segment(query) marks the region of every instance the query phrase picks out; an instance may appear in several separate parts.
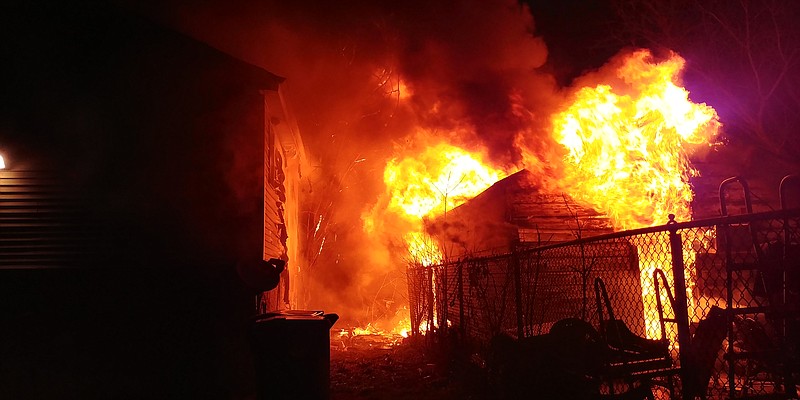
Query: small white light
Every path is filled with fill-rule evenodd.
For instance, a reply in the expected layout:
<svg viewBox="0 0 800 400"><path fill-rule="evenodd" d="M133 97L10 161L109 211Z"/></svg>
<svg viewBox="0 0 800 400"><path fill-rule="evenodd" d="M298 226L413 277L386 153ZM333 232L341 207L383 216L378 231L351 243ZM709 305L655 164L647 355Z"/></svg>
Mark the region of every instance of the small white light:
<svg viewBox="0 0 800 400"><path fill-rule="evenodd" d="M5 169L6 167L3 156L1 154L0 156L0 169Z"/></svg>

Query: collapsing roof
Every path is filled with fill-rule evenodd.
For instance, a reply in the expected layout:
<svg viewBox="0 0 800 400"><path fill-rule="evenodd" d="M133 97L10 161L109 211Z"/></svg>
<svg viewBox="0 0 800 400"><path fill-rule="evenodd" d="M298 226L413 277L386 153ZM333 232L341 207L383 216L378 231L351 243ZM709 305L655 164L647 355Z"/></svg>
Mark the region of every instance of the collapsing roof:
<svg viewBox="0 0 800 400"><path fill-rule="evenodd" d="M532 173L526 170L522 170L496 183L476 197L428 223L427 230L439 243L447 257L461 257L479 254L508 252L520 246L527 247L571 240L613 232L611 222L607 217L592 209L580 205L566 194L549 192L538 184Z"/></svg>

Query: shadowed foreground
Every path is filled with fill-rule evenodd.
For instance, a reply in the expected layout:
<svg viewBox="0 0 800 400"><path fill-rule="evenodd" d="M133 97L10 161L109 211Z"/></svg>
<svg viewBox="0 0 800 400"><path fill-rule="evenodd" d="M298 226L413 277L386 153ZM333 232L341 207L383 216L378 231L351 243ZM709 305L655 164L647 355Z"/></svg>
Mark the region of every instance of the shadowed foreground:
<svg viewBox="0 0 800 400"><path fill-rule="evenodd" d="M426 352L422 346L405 342L394 347L383 345L378 339L371 343L368 337L345 348L332 341L331 356L331 400L402 399L484 399L488 397L481 379L469 379L467 371L462 368L452 367L453 363L434 354Z"/></svg>

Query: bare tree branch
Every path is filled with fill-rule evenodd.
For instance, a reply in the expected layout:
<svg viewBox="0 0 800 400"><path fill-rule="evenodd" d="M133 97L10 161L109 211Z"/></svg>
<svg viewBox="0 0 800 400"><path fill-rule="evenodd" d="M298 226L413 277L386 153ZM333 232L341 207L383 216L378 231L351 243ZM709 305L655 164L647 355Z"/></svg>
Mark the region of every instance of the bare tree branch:
<svg viewBox="0 0 800 400"><path fill-rule="evenodd" d="M719 110L729 139L760 148L790 165L800 167L796 154L800 153L800 141L794 131L800 123L800 81L795 77L800 76L800 25L795 22L800 18L800 2L781 0L680 0L665 2L654 2L647 0L612 0L622 26L616 34L621 45L635 45L656 50L670 49L687 58L687 79L702 90L703 100L714 106L721 105Z"/></svg>

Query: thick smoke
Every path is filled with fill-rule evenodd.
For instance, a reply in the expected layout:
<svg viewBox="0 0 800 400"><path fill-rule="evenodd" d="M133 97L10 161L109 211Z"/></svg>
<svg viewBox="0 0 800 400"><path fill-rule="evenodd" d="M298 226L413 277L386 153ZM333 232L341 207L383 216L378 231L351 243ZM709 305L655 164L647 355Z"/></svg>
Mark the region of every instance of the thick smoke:
<svg viewBox="0 0 800 400"><path fill-rule="evenodd" d="M383 168L388 160L425 145L419 137L437 135L469 150L484 149L499 168L526 167L541 171L547 164L523 165L518 145L522 140L538 160L546 161L550 141L545 122L558 98L553 79L536 71L546 61L546 45L536 36L534 21L528 9L514 0L288 2L284 1L238 2L215 0L200 4L176 2L171 5L132 6L194 37L286 78L286 95L296 115L302 135L312 160L306 176L308 187L304 217L309 227L320 226L316 240L310 240L305 252L317 261L304 267L311 279L306 286L309 303L297 306L325 308L358 318L366 309L376 318L375 301L402 303L405 287L394 284L404 272L400 238L392 235L400 222L388 218L369 235L364 232L361 215L385 201L378 198L383 192Z"/></svg>

